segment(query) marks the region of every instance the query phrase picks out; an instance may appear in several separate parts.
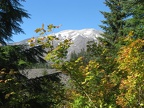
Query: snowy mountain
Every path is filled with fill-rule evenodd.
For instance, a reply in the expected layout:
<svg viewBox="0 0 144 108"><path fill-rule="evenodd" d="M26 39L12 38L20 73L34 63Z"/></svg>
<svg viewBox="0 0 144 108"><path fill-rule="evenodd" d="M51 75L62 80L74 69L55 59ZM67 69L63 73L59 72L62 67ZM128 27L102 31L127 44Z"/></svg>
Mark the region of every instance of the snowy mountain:
<svg viewBox="0 0 144 108"><path fill-rule="evenodd" d="M91 40L97 41L97 38L100 37L101 37L102 32L100 31L98 31L94 29L84 29L80 30L68 30L62 31L58 33L54 34L58 37L59 37L60 40L67 39L72 39L73 44L72 44L68 50L68 60L69 58L71 54L71 53L75 51L75 53L78 53L82 50L80 49L85 49L86 51L87 42L89 41L93 41Z"/></svg>
<svg viewBox="0 0 144 108"><path fill-rule="evenodd" d="M70 57L71 53L75 51L77 53L78 53L82 50L80 49L85 49L86 51L86 46L88 41L93 41L91 40L97 41L97 38L100 37L101 37L102 32L94 29L84 29L80 30L65 30L51 35L54 35L59 38L59 41L58 41L56 41L55 40L54 45L56 45L59 43L57 42L62 41L66 39L71 39L73 43L68 50L68 58ZM22 44L26 44L28 40L27 38L26 40L25 40L18 42L14 43L15 45Z"/></svg>

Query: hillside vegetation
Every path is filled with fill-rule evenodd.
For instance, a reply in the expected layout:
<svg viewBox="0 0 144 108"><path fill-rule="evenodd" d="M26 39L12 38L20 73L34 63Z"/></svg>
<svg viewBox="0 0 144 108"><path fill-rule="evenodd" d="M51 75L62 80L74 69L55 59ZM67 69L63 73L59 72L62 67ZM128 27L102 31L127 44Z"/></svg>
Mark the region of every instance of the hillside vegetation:
<svg viewBox="0 0 144 108"><path fill-rule="evenodd" d="M61 27L51 24L45 27L44 24L35 30L41 37L45 36L45 38L37 38L36 40L32 38L28 40L30 46L24 45L6 45L5 40L11 39L13 32L23 32L19 25L24 17L28 18L28 14L21 8L11 8L14 7L19 6L21 1L17 0L2 0L0 7L1 8L0 31L0 42L4 45L0 47L0 108L144 108L144 102L144 65L144 16L144 4L143 0L105 0L105 5L110 8L110 12L101 12L105 18L102 25L100 25L104 32L98 39L99 42L91 41L87 43L87 50L81 50L81 52L72 54L70 60L66 60L68 49L73 43L71 39L66 39L62 41L55 47L53 45L53 40L60 40L55 36L51 35L47 35L47 32L51 32L52 30ZM45 63L48 61L51 63L51 67L70 77L70 80L66 83L61 82L60 73L55 73L29 79L20 73L20 70L25 69L30 66L36 65L38 63ZM17 15L12 15L13 11L18 11ZM5 16L9 16L7 20L5 20ZM16 28L13 28L15 24Z"/></svg>

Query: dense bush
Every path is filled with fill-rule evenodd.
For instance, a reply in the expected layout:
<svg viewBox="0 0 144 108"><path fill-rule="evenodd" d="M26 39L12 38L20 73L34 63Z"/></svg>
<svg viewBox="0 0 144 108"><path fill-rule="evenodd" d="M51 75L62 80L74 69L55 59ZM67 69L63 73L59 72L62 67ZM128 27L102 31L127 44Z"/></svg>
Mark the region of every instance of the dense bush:
<svg viewBox="0 0 144 108"><path fill-rule="evenodd" d="M144 7L142 0L137 1L133 0L129 1L121 0L122 1L114 0L106 0L105 4L112 10L109 12L102 12L106 19L105 21L101 21L107 26L101 26L104 30L103 38L99 39L99 43L89 42L87 46L87 51L82 50L79 54L72 53L71 60L68 61L65 59L67 55L67 50L72 43L70 39L67 39L62 42L60 42L58 46L54 47L52 42L59 39L55 36L45 35L47 30L49 33L53 28L58 28L60 26L55 26L51 24L47 26L47 29L45 29L43 24L41 28L36 29L35 31L40 34L42 38L33 39L28 40L29 44L28 48L23 46L4 46L0 47L0 107L3 108L59 108L63 107L72 108L143 108L144 106L144 74L143 76L144 68L144 57L143 22L143 11L141 11ZM58 77L59 73L52 74L37 78L32 79L28 79L24 76L19 73L19 69L24 68L29 64L40 63L40 61L46 62L44 61L42 52L45 48L49 49L45 58L47 60L51 62L53 68L60 70L61 72L70 76L70 80L69 84L65 86ZM26 48L26 50L21 50L21 47ZM3 39L0 38L1 40L3 43Z"/></svg>

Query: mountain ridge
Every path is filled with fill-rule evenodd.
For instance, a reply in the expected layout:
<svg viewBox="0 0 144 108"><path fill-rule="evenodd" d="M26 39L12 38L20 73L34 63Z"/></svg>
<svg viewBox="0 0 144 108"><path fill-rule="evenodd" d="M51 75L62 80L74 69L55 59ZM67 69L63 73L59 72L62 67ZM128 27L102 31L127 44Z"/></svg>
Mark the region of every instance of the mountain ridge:
<svg viewBox="0 0 144 108"><path fill-rule="evenodd" d="M55 47L57 45L58 45L59 42L64 40L67 39L71 39L72 43L73 43L70 47L69 49L68 47L68 60L70 57L71 53L76 52L74 53L79 53L82 49L86 50L88 48L86 48L88 40L89 41L94 41L98 42L98 39L96 38L101 37L103 36L101 35L103 32L98 30L92 29L94 28L89 28L89 29L73 30L65 30L55 33L50 34L50 35L55 36L58 38L59 38L59 40L54 42ZM28 40L31 38L27 39L26 39L19 42L12 43L12 45L28 44ZM39 37L35 37L36 40L38 38L42 36L37 36Z"/></svg>

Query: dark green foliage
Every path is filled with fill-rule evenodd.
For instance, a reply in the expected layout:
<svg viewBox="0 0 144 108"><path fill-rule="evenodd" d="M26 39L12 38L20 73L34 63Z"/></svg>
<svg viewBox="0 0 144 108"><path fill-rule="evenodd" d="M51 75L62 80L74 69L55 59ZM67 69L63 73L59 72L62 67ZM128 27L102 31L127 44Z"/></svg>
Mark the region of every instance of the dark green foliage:
<svg viewBox="0 0 144 108"><path fill-rule="evenodd" d="M100 27L104 30L104 34L103 35L105 38L105 43L106 41L108 45L112 44L112 45L118 42L119 41L118 38L123 36L127 36L132 30L134 32L133 36L135 37L133 38L143 38L143 33L144 29L143 24L144 26L144 5L143 7L144 3L143 0L133 0L129 1L121 0L106 0L105 3L107 7L111 10L108 12L101 12L104 16L106 20L105 20L101 22L105 25L100 25Z"/></svg>
<svg viewBox="0 0 144 108"><path fill-rule="evenodd" d="M144 31L144 25L143 27L144 23L144 4L143 0L132 0L130 1L125 1L121 2L124 4L124 10L127 14L128 18L127 16L126 22L125 31L127 34L132 31L134 32L133 37L136 38L142 38L143 40L144 35L143 37Z"/></svg>
<svg viewBox="0 0 144 108"><path fill-rule="evenodd" d="M29 14L23 9L21 8L22 6L19 1L20 0L1 0L0 3L0 43L2 44L6 44L6 40L7 41L11 40L12 35L15 34L20 33L24 33L24 32L20 27L20 23L24 23L23 22L22 18L29 18Z"/></svg>
<svg viewBox="0 0 144 108"><path fill-rule="evenodd" d="M78 53L74 53L76 52L71 53L71 57L70 61L74 61L78 59L80 57L84 58L83 59L83 62L86 64L91 60L93 59L93 56L90 55L92 54L84 49L80 49L82 50Z"/></svg>
<svg viewBox="0 0 144 108"><path fill-rule="evenodd" d="M20 28L20 24L23 23L22 17L23 18L29 18L29 14L23 9L21 7L20 0L2 0L0 2L0 44L4 45L6 46L0 46L0 108L57 108L60 103L62 103L64 97L64 93L63 84L62 85L58 76L61 73L57 73L38 78L33 79L29 79L19 73L19 70L37 64L45 64L46 62L44 59L44 55L46 52L42 45L32 47L25 45L6 45L7 41L11 41L11 38L13 34L24 33L24 31Z"/></svg>
<svg viewBox="0 0 144 108"><path fill-rule="evenodd" d="M7 108L57 108L57 107L64 99L64 91L63 84L60 83L59 74L61 74L62 73L57 73L49 75L43 76L45 77L40 77L32 79L28 79L25 77L17 73L14 73L14 71L10 71L12 72L8 74L7 73L4 81L0 83L0 107Z"/></svg>
<svg viewBox="0 0 144 108"><path fill-rule="evenodd" d="M40 62L42 63L46 63L46 62L43 57L43 54L47 52L40 46L33 47L31 48L26 47L28 46L22 45L16 45L12 46L6 45L8 46L4 46L0 47L0 69L1 69L5 68L7 71L8 73L10 69L13 69L18 71L18 69L22 69L31 64L35 64Z"/></svg>
<svg viewBox="0 0 144 108"><path fill-rule="evenodd" d="M53 69L52 64L51 63L47 61L48 62L43 63L39 63L31 64L30 65L25 68L27 69L41 69L39 68L48 69Z"/></svg>
<svg viewBox="0 0 144 108"><path fill-rule="evenodd" d="M43 58L43 54L47 52L41 47L43 46L38 46L29 48L28 46L22 45L7 46L9 45L0 47L0 74L0 101L0 107L9 108L36 108L40 108L38 107L45 108L56 108L63 100L64 96L64 92L63 83L62 85L58 76L61 73L57 73L37 78L32 79L28 79L24 76L19 73L18 70L21 69L25 69L25 68L35 64L46 64L46 62Z"/></svg>
<svg viewBox="0 0 144 108"><path fill-rule="evenodd" d="M39 77L39 78L29 80L28 83L30 87L29 88L31 95L33 99L32 99L26 103L29 103L31 106L31 108L35 107L36 108L40 108L38 107L45 108L51 108L49 107L53 108L60 104L64 99L64 90L63 86L60 82L60 78L59 80L58 75L61 73L57 73L55 74L47 75L43 77ZM37 106L38 104L39 106L39 107Z"/></svg>
<svg viewBox="0 0 144 108"><path fill-rule="evenodd" d="M117 42L118 37L123 36L125 35L123 31L124 25L125 27L125 23L124 19L125 19L127 15L123 8L123 4L121 2L124 0L106 0L105 3L105 5L109 7L110 11L108 12L101 12L104 16L106 20L105 20L101 22L105 25L100 25L100 27L104 30L104 34L101 34L106 38L102 39L101 40L105 41L107 45L112 46L113 46L113 44Z"/></svg>

